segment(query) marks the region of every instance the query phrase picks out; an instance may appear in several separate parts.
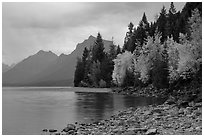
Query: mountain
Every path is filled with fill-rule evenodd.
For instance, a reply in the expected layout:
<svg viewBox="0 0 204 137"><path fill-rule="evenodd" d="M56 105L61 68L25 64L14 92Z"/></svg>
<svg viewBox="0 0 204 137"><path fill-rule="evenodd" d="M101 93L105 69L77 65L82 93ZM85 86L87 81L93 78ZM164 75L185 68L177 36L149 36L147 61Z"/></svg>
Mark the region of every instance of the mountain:
<svg viewBox="0 0 204 137"><path fill-rule="evenodd" d="M2 79L3 85L23 85L27 83L29 81L36 75L38 75L47 68L50 64L52 62L57 59L58 56L50 51L48 52L47 52L40 50L39 52L34 55L30 56L14 66L13 68L2 74Z"/></svg>
<svg viewBox="0 0 204 137"><path fill-rule="evenodd" d="M50 61L50 63L47 62L47 65L45 65L44 69L39 69L38 73L32 73L32 75L30 75L30 71L28 71L22 76L29 75L29 79L27 78L23 81L20 84L17 80L16 75L12 74L9 73L11 73L10 71L6 72L7 75L4 75L7 77L3 77L3 81L3 85L8 85L9 81L4 79L7 79L13 75L13 77L8 80L11 80L13 85L33 86L73 86L74 75L76 63L77 61L77 57L81 57L83 53L83 51L85 47L90 48L94 43L96 39L95 37L91 36L89 36L89 38L85 40L81 43L77 44L76 48L72 53L68 55L62 54L54 59ZM112 42L113 41L103 40L106 53L108 51L110 46ZM21 69L24 69L25 66L20 65L22 64L21 62L15 66L21 66ZM34 63L30 62L27 66L27 67ZM34 58L32 57L36 55L34 55L29 58ZM33 66L34 68L35 70L35 66Z"/></svg>
<svg viewBox="0 0 204 137"><path fill-rule="evenodd" d="M4 63L2 63L2 73L4 73L8 71L11 67L8 65Z"/></svg>

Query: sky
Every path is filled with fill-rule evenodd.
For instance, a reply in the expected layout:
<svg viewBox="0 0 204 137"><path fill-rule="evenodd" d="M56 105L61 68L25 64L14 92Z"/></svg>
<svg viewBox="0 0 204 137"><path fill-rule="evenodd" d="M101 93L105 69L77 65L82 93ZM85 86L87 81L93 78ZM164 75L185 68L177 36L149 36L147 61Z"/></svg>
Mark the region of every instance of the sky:
<svg viewBox="0 0 204 137"><path fill-rule="evenodd" d="M3 1L2 8L2 61L9 65L17 63L31 55L35 54L40 50L51 51L59 56L61 53L70 54L75 49L77 44L82 42L91 35L96 36L99 31L104 39L109 40L113 39L114 43L122 47L125 35L127 31L127 27L130 22L137 26L145 11L145 13L149 22L154 21L164 5L168 11L170 4L169 2L162 3L158 2L126 2L128 3L120 2L110 2L106 3L98 2L87 3L77 2L78 3L64 2L57 3L51 2L27 2L29 3L11 2L7 3ZM185 4L184 2L174 2L177 11L182 9Z"/></svg>

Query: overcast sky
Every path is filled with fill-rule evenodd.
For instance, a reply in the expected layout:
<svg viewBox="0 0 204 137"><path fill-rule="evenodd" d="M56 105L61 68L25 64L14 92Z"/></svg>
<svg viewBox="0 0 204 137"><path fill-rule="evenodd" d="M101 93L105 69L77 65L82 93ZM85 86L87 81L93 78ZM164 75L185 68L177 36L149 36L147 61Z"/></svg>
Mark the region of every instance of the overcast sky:
<svg viewBox="0 0 204 137"><path fill-rule="evenodd" d="M163 5L169 10L170 3L137 3L139 2L131 3L47 3L10 3L3 3L2 24L2 59L4 63L9 64L18 62L27 57L36 53L40 50L51 51L58 55L62 53L69 54L75 49L76 45L86 39L91 35L96 36L99 31L103 38L109 40L114 36L114 42L122 47L127 27L130 21L137 25L141 19L144 12L146 13L148 21L154 21L156 16L160 11ZM185 3L174 3L177 10L181 10Z"/></svg>

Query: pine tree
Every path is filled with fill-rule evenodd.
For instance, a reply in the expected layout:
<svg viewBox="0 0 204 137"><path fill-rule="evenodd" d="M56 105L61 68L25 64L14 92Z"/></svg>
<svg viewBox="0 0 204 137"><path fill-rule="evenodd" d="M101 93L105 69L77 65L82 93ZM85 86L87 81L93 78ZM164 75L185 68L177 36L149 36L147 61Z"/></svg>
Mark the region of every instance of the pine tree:
<svg viewBox="0 0 204 137"><path fill-rule="evenodd" d="M167 25L167 16L166 9L163 5L163 8L161 10L160 15L157 21L157 27L159 32L161 32L161 43L162 43L167 39L167 35L168 31L171 31L166 28L169 28L165 25Z"/></svg>
<svg viewBox="0 0 204 137"><path fill-rule="evenodd" d="M146 15L144 12L142 19L139 24L139 26L138 26L136 31L133 32L136 34L134 34L136 37L136 43L137 41L140 45L140 47L144 46L142 45L146 43L149 29L149 24L146 17ZM138 44L137 46L139 46Z"/></svg>
<svg viewBox="0 0 204 137"><path fill-rule="evenodd" d="M113 44L111 44L110 47L109 54L109 58L112 60L116 58L117 54L117 50L115 45Z"/></svg>
<svg viewBox="0 0 204 137"><path fill-rule="evenodd" d="M77 61L77 63L74 76L74 86L77 87L78 87L81 81L83 80L84 76L84 66L82 61L81 58L78 58Z"/></svg>
<svg viewBox="0 0 204 137"><path fill-rule="evenodd" d="M121 49L119 45L117 46L116 55L117 55L121 53Z"/></svg>
<svg viewBox="0 0 204 137"><path fill-rule="evenodd" d="M171 2L170 6L169 13L174 14L176 14L176 9L173 2Z"/></svg>
<svg viewBox="0 0 204 137"><path fill-rule="evenodd" d="M175 26L179 24L177 23L176 25L176 23L178 19L179 13L177 13L173 2L172 1L169 9L169 11L167 20L168 22L167 28L168 32L167 30L167 35L170 37L174 37L172 38L176 41L179 41L179 33L177 29L179 28Z"/></svg>
<svg viewBox="0 0 204 137"><path fill-rule="evenodd" d="M124 41L124 45L122 51L123 52L124 52L129 49L129 48L131 45L131 39L133 31L133 28L134 26L132 22L130 22L128 26L128 30L129 30L126 34L125 40Z"/></svg>
<svg viewBox="0 0 204 137"><path fill-rule="evenodd" d="M85 63L87 59L89 54L89 51L85 46L82 57L82 62Z"/></svg>
<svg viewBox="0 0 204 137"><path fill-rule="evenodd" d="M104 48L104 44L100 33L98 33L97 38L93 46L92 53L92 57L93 61L97 62L97 60L100 62L102 62L103 58L104 60L105 55Z"/></svg>
<svg viewBox="0 0 204 137"><path fill-rule="evenodd" d="M106 82L106 86L109 87L111 86L112 77L112 73L114 68L114 63L112 57L106 55L104 59L101 63L100 67L101 73L101 79ZM114 58L115 60L115 57Z"/></svg>

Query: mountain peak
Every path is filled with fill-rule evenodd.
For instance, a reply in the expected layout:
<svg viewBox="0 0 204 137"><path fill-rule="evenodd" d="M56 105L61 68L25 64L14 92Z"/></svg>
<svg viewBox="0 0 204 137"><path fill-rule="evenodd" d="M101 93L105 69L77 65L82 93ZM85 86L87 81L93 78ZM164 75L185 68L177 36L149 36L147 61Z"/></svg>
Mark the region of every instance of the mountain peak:
<svg viewBox="0 0 204 137"><path fill-rule="evenodd" d="M47 54L51 54L56 55L51 51L47 51L41 50L37 52L36 55L42 55Z"/></svg>
<svg viewBox="0 0 204 137"><path fill-rule="evenodd" d="M88 39L95 39L95 37L91 35L90 35Z"/></svg>
<svg viewBox="0 0 204 137"><path fill-rule="evenodd" d="M45 51L41 50L40 50L36 53L38 54L45 53Z"/></svg>

